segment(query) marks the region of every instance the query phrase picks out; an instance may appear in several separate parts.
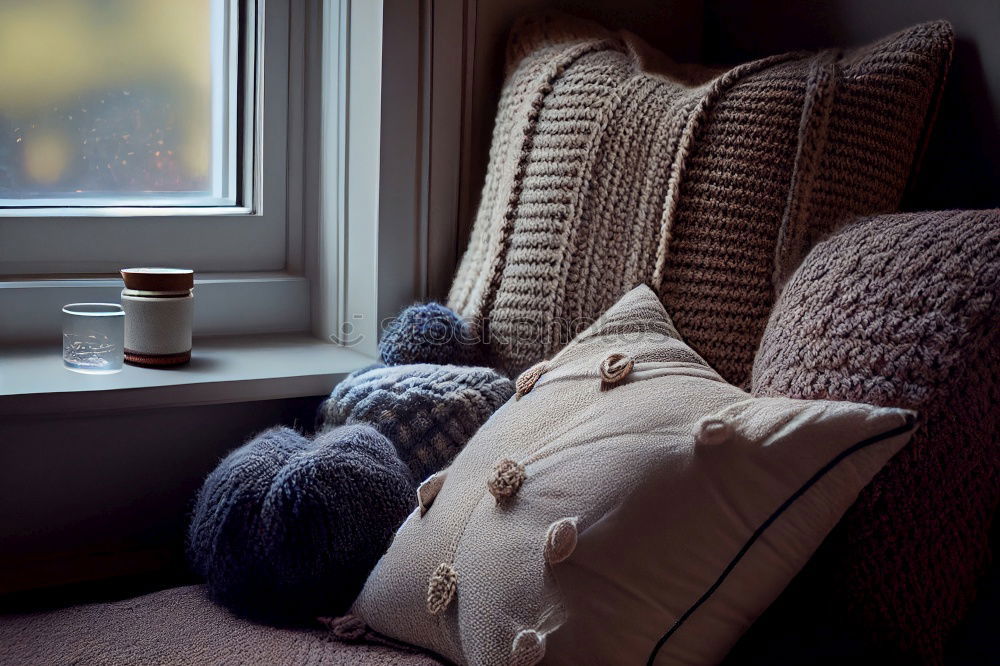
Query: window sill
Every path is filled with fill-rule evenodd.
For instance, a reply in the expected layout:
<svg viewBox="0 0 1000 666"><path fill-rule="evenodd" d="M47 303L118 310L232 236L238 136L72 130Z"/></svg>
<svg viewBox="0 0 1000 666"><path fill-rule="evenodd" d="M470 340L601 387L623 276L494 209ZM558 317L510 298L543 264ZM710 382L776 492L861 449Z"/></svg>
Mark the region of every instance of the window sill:
<svg viewBox="0 0 1000 666"><path fill-rule="evenodd" d="M199 336L234 335L253 335L307 330L309 320L309 282L304 277L274 272L260 273L208 274L195 276L194 335ZM0 318L0 343L12 343L17 346L49 341L58 346L61 340L61 309L64 304L82 302L103 302L118 303L123 285L120 276L109 277L53 279L0 279L0 311L11 314ZM0 378L0 395L3 390Z"/></svg>
<svg viewBox="0 0 1000 666"><path fill-rule="evenodd" d="M87 375L64 369L59 349L48 346L6 348L0 357L0 418L74 415L81 413L105 412L186 405L198 405L322 395L328 393L344 375L376 360L356 351L324 342L303 334L276 334L270 335L196 338L191 363L171 369L148 369L126 365L122 372L110 375Z"/></svg>

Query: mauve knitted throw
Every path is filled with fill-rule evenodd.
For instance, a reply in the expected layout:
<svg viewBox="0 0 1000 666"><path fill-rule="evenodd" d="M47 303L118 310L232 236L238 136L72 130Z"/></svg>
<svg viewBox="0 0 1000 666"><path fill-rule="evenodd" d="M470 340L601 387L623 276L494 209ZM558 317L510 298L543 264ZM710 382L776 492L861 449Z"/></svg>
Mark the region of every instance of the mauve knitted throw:
<svg viewBox="0 0 1000 666"><path fill-rule="evenodd" d="M768 324L753 371L753 394L856 401L918 410L921 422L909 446L893 458L865 490L824 547L825 559L832 560L831 590L849 603L850 616L861 620L872 639L901 649L900 661L940 662L945 642L966 613L974 597L977 580L990 560L990 528L1000 495L1000 210L902 214L861 219L815 247L782 293Z"/></svg>
<svg viewBox="0 0 1000 666"><path fill-rule="evenodd" d="M189 555L196 572L205 577L212 598L249 617L280 622L310 620L321 614L337 615L355 598L368 574L388 546L395 531L416 501L408 472L391 445L381 434L367 426L357 425L334 429L311 441L289 428L275 428L264 432L233 452L209 475L197 497L188 540Z"/></svg>
<svg viewBox="0 0 1000 666"><path fill-rule="evenodd" d="M365 368L354 373L338 384L320 410L324 427L363 422L374 427L392 442L417 483L447 465L491 414L514 395L514 382L489 368L423 364Z"/></svg>
<svg viewBox="0 0 1000 666"><path fill-rule="evenodd" d="M746 386L756 349L777 290L816 240L836 227L847 215L895 211L925 142L952 50L953 33L946 21L921 24L861 49L778 55L728 69L675 64L631 34L613 34L592 24L564 17L543 16L521 21L512 32L508 49L507 76L496 117L488 171L470 241L449 294L448 306L476 323L500 366L512 375L557 351L635 285L647 283L658 293L684 339L730 382Z"/></svg>

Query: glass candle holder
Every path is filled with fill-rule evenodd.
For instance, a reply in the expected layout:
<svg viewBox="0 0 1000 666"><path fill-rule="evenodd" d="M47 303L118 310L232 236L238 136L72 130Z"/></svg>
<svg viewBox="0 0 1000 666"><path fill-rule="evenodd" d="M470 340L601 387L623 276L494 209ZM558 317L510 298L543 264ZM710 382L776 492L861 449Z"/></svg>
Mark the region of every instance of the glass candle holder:
<svg viewBox="0 0 1000 666"><path fill-rule="evenodd" d="M121 371L123 367L124 311L120 305L103 303L76 303L63 306L63 358L65 367L76 372L92 374L108 374Z"/></svg>

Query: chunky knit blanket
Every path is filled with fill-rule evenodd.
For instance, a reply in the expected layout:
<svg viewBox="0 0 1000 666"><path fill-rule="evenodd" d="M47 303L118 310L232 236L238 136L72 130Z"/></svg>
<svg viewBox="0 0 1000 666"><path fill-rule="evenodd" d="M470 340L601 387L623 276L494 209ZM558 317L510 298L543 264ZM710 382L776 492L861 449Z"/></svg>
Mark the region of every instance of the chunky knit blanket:
<svg viewBox="0 0 1000 666"><path fill-rule="evenodd" d="M1000 211L951 211L871 217L857 221L815 248L782 293L768 324L753 371L754 394L855 401L915 409L921 422L909 446L895 456L865 490L824 547L832 595L849 603L841 614L861 621L875 642L901 650L900 663L941 662L944 646L972 604L979 578L990 561L990 530L1000 499Z"/></svg>
<svg viewBox="0 0 1000 666"><path fill-rule="evenodd" d="M636 284L647 283L659 294L685 340L730 382L747 385L754 354L776 292L813 243L850 215L896 210L925 140L952 49L952 28L945 22L925 23L858 50L784 54L726 69L675 64L628 33L613 34L587 22L544 15L518 23L508 46L508 74L497 112L489 168L471 238L451 290L448 306L477 322L499 365L514 374L558 350Z"/></svg>

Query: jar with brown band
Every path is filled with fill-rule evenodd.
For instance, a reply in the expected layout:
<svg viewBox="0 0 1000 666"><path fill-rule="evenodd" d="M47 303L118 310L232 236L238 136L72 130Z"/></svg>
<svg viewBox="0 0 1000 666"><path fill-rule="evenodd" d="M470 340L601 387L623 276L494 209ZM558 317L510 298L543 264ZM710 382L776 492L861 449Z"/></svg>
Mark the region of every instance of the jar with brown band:
<svg viewBox="0 0 1000 666"><path fill-rule="evenodd" d="M194 276L192 270L164 268L131 268L120 270L125 286L121 295L123 308L125 312L124 340L124 361L131 364L148 367L171 366L186 363L191 359L192 337Z"/></svg>

